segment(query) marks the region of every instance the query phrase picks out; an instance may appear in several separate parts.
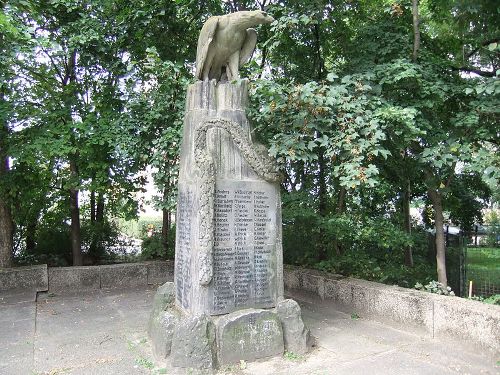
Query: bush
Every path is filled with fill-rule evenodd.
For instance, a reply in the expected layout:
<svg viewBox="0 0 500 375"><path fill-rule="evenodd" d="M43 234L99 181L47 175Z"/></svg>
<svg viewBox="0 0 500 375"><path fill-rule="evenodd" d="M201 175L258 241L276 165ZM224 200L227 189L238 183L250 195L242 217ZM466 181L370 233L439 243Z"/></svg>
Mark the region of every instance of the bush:
<svg viewBox="0 0 500 375"><path fill-rule="evenodd" d="M425 291L431 293L442 295L452 296L456 296L452 290L448 285L448 287L444 287L444 285L439 282L435 281L431 281L431 282L425 285L418 283L415 284L415 289Z"/></svg>
<svg viewBox="0 0 500 375"><path fill-rule="evenodd" d="M144 260L165 259L174 259L175 249L174 251L175 243L175 226L171 226L168 239L168 251L166 254L163 248L162 244L161 227L157 227L152 224L145 224L143 231L141 253L140 258Z"/></svg>

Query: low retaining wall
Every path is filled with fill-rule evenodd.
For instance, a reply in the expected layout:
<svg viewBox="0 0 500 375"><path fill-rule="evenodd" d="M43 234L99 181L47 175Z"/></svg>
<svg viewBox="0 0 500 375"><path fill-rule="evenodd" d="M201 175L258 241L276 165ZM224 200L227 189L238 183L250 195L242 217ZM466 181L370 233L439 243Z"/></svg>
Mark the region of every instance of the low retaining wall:
<svg viewBox="0 0 500 375"><path fill-rule="evenodd" d="M363 316L386 322L394 322L401 326L409 326L419 329L423 329L434 337L450 337L473 342L487 348L500 352L500 307L457 297L443 296L420 291L340 276L332 274L290 266L286 266L284 272L285 288L289 290L301 290L316 294L322 299L328 299Z"/></svg>
<svg viewBox="0 0 500 375"><path fill-rule="evenodd" d="M406 327L411 327L426 331L433 337L452 337L474 342L484 347L500 352L500 307L456 297L441 296L420 291L392 286L291 266L284 266L284 281L286 289L304 291L318 295L321 299L333 301L348 310L370 318ZM65 267L49 268L45 265L0 270L0 291L16 289L24 289L62 293L137 286L158 285L168 281L173 281L173 261L156 261L150 262L82 267Z"/></svg>
<svg viewBox="0 0 500 375"><path fill-rule="evenodd" d="M153 262L131 263L122 264L93 266L63 267L48 268L48 291L56 293L78 291L88 291L102 289L122 288L162 284L168 280L173 281L173 261L157 261Z"/></svg>
<svg viewBox="0 0 500 375"><path fill-rule="evenodd" d="M27 267L16 267L9 269L0 269L0 291L16 290L18 289L38 291L48 291L57 293L87 291L102 289L123 288L134 286L158 285L168 281L173 281L173 261L154 261L148 262L93 266L61 267L49 267L42 265Z"/></svg>
<svg viewBox="0 0 500 375"><path fill-rule="evenodd" d="M47 265L36 265L38 266L19 267L4 269L0 269L0 291L4 291L20 289L38 291L46 291L48 288L48 270Z"/></svg>

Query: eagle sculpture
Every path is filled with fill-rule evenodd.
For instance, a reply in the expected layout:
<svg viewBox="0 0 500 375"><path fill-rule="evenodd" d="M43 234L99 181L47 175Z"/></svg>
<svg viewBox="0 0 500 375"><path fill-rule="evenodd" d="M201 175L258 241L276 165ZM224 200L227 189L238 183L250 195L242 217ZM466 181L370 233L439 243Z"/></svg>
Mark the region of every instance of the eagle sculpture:
<svg viewBox="0 0 500 375"><path fill-rule="evenodd" d="M273 18L263 11L240 11L221 16L215 16L211 17L204 23L198 40L196 66L196 75L199 80L214 79L220 81L223 74L223 67L225 67L225 71L228 80L234 80L239 78L239 67L243 65L249 61L254 51L257 39L257 33L252 27L262 24L268 24L274 22Z"/></svg>

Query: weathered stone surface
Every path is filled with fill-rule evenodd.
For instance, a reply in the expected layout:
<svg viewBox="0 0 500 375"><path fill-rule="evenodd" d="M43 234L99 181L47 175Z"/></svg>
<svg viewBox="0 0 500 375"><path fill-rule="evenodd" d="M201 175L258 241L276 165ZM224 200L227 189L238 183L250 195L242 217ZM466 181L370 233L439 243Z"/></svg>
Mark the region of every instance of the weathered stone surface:
<svg viewBox="0 0 500 375"><path fill-rule="evenodd" d="M241 360L246 360L250 361L277 355L282 355L284 350L283 333L281 323L277 314L269 310L248 309L242 310L220 317L217 323L217 350L218 360L220 365L227 365L239 362Z"/></svg>
<svg viewBox="0 0 500 375"><path fill-rule="evenodd" d="M36 265L38 266L16 267L5 269L0 269L0 290L22 289L26 289L38 291L48 291L48 276L47 265Z"/></svg>
<svg viewBox="0 0 500 375"><path fill-rule="evenodd" d="M304 354L309 350L312 345L312 340L309 329L305 325L302 319L301 309L297 302L291 299L285 299L287 300L280 301L276 307L276 311L280 319L282 324L285 349L286 351L297 354Z"/></svg>
<svg viewBox="0 0 500 375"><path fill-rule="evenodd" d="M150 285L155 285L162 284L169 281L173 281L173 261L153 261L145 263L147 268L147 283Z"/></svg>
<svg viewBox="0 0 500 375"><path fill-rule="evenodd" d="M250 134L251 128L245 115L248 98L247 82L243 80L235 83L196 82L188 88L183 139L181 148L177 214L175 277L177 305L186 312L195 315L204 314L218 315L246 308L273 308L283 295L282 247L281 238L281 204L277 174L268 156L253 145Z"/></svg>
<svg viewBox="0 0 500 375"><path fill-rule="evenodd" d="M226 78L231 81L239 79L239 71L240 66L249 61L254 51L257 39L256 31L252 27L262 24L272 23L275 20L265 12L259 10L257 11L244 11L234 12L226 15L210 17L205 23L199 35L196 62L196 77L201 80L214 79L219 80L221 79L223 67L225 67Z"/></svg>
<svg viewBox="0 0 500 375"><path fill-rule="evenodd" d="M214 368L216 364L215 355L215 338L215 327L208 315L204 314L202 315L184 317L179 323L174 333L172 341L171 358L173 366L185 368L208 369Z"/></svg>
<svg viewBox="0 0 500 375"><path fill-rule="evenodd" d="M148 285L147 280L147 269L144 263L139 263L137 264L122 264L101 266L99 267L100 273L101 287L102 289L113 288L125 288L137 286L144 286Z"/></svg>
<svg viewBox="0 0 500 375"><path fill-rule="evenodd" d="M153 333L154 328L153 324L160 314L162 312L174 306L175 300L175 291L173 282L167 282L159 287L158 287L153 300L153 307L150 316L148 326L148 333L151 338Z"/></svg>
<svg viewBox="0 0 500 375"><path fill-rule="evenodd" d="M90 266L88 267L59 267L49 268L48 272L49 280L49 291L59 293L71 293L83 291L97 290L100 289L100 272L98 266Z"/></svg>
<svg viewBox="0 0 500 375"><path fill-rule="evenodd" d="M447 337L464 339L475 342L483 347L493 349L496 353L500 353L500 307L496 305L492 305L469 300L462 298L429 294L428 298L432 300L434 309L433 332L435 337Z"/></svg>
<svg viewBox="0 0 500 375"><path fill-rule="evenodd" d="M161 310L153 316L150 317L149 332L149 336L151 340L154 355L156 359L165 359L170 354L173 336L174 332L179 321L179 313L174 309L173 308L166 310Z"/></svg>

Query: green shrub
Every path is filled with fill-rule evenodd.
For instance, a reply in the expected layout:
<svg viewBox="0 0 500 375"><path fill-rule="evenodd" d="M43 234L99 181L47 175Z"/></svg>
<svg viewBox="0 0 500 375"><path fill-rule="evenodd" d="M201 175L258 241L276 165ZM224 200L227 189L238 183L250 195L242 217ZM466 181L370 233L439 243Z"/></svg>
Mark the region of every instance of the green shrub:
<svg viewBox="0 0 500 375"><path fill-rule="evenodd" d="M448 287L444 287L444 285L439 282L435 281L432 281L425 285L424 285L420 283L416 283L415 285L415 289L425 291L431 293L442 295L452 296L456 296L452 290L448 285Z"/></svg>

